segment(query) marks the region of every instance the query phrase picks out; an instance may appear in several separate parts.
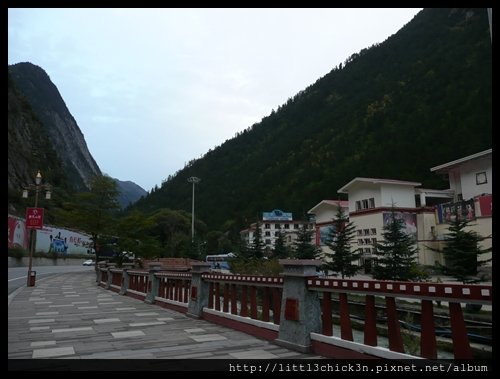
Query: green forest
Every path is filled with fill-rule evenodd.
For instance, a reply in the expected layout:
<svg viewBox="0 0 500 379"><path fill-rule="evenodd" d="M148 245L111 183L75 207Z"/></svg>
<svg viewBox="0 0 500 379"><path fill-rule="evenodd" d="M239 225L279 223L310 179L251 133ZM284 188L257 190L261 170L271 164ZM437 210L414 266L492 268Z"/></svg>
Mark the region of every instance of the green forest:
<svg viewBox="0 0 500 379"><path fill-rule="evenodd" d="M324 199L345 199L336 191L355 177L370 177L421 182L424 188L445 189L449 184L442 177L430 172L430 168L492 147L492 43L486 9L423 9L403 28L383 42L354 53L308 87L291 97L262 119L166 178L136 203L123 210L114 209L109 222L85 231L94 235L120 236L124 250L137 252L145 256L202 257L206 254L242 250L239 231L260 219L263 212L275 209L292 212L295 220L305 219L307 211ZM85 199L96 195L78 194L70 173L64 173L62 161L57 158L43 125L44 119L16 88L9 76L9 213L21 215L32 200L20 200L20 195L10 188L17 188L33 179L27 173L41 169L45 180L54 186L54 201L42 201L42 206L47 208L48 222L63 227L82 228L81 219L96 221L96 215L85 215ZM187 181L192 175L202 179L196 184L195 241L191 239L192 184ZM47 104L38 104L40 109L50 108L52 103L46 99Z"/></svg>
<svg viewBox="0 0 500 379"><path fill-rule="evenodd" d="M148 213L164 208L191 211L191 184L187 182L188 177L196 176L202 179L196 187L196 215L212 230L238 229L255 221L264 210L280 209L294 213L294 218L303 219L305 212L323 199L339 199L337 190L355 177L373 177L417 181L422 182L423 187L441 189L446 188L447 182L430 171L431 167L490 148L492 144L492 46L486 9L425 9L399 31L383 42L355 53L310 86L291 97L268 116L207 153L201 158L190 161L185 167L163 181L161 187L152 189L149 195L137 202L132 208Z"/></svg>

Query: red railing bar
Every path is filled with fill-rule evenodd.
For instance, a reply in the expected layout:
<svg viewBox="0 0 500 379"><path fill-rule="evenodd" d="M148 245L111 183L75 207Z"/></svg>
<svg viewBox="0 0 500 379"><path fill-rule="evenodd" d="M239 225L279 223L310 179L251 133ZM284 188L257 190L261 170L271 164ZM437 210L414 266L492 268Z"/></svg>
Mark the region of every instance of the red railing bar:
<svg viewBox="0 0 500 379"><path fill-rule="evenodd" d="M436 338L434 322L433 305L432 300L422 300L421 307L421 351L420 355L424 358L433 359L437 358L437 353Z"/></svg>
<svg viewBox="0 0 500 379"><path fill-rule="evenodd" d="M404 349L400 330L400 326L396 308L395 299L394 297L389 297L389 295L386 299L387 327L388 325L389 350L397 352L404 353Z"/></svg>
<svg viewBox="0 0 500 379"><path fill-rule="evenodd" d="M460 303L449 302L449 310L452 333L454 356L455 359L473 359L472 351L468 339L466 326L464 320L462 311Z"/></svg>
<svg viewBox="0 0 500 379"><path fill-rule="evenodd" d="M372 295L366 295L365 302L365 319L364 342L365 345L373 346L377 346L377 337L376 320L375 297Z"/></svg>

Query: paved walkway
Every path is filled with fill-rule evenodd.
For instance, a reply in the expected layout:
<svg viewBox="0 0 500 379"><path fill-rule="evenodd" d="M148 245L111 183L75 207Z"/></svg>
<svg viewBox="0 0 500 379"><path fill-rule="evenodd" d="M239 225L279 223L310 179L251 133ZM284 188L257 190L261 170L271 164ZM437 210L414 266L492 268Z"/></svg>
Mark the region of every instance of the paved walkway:
<svg viewBox="0 0 500 379"><path fill-rule="evenodd" d="M115 293L97 286L94 273L83 272L63 274L38 280L35 287L24 287L9 300L8 313L8 359L59 358L82 359L190 359L194 358L211 359L284 359L323 358L315 355L295 352L258 338L202 320L191 319L183 314Z"/></svg>

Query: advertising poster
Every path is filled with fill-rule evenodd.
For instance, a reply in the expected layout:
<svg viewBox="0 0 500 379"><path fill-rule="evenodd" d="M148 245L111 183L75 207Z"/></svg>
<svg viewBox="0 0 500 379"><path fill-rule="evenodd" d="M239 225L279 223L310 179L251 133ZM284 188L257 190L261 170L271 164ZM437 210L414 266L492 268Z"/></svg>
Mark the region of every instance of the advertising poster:
<svg viewBox="0 0 500 379"><path fill-rule="evenodd" d="M396 212L394 216L398 219L403 219L405 224L406 228L405 227L406 234L410 236L416 240L417 238L417 226L416 214L410 213ZM391 221L391 212L383 212L383 219L384 227L388 225Z"/></svg>
<svg viewBox="0 0 500 379"><path fill-rule="evenodd" d="M319 245L321 246L325 246L331 239L330 240L330 235L334 229L334 225L330 224L332 225L328 225L320 226L318 227L319 233Z"/></svg>
<svg viewBox="0 0 500 379"><path fill-rule="evenodd" d="M439 204L437 207L438 219L439 223L447 223L451 222L455 220L457 213L462 220L468 220L470 221L475 219L475 212L474 201L475 200L471 199L467 201L463 201L452 203Z"/></svg>
<svg viewBox="0 0 500 379"><path fill-rule="evenodd" d="M74 254L90 254L92 247L92 242L89 236L69 230L52 227L45 227L37 231L37 251L52 252L69 255Z"/></svg>
<svg viewBox="0 0 500 379"><path fill-rule="evenodd" d="M41 229L36 230L37 236L36 241L36 251L45 252L56 252L64 255L79 254L92 254L93 250L92 241L89 236L81 233L65 229L47 226L45 226ZM29 248L29 231L26 227L25 220L21 218L9 215L8 218L8 248L17 247L27 249Z"/></svg>
<svg viewBox="0 0 500 379"><path fill-rule="evenodd" d="M8 216L8 248L21 248L28 249L28 233L27 233L24 220L20 218L12 216Z"/></svg>

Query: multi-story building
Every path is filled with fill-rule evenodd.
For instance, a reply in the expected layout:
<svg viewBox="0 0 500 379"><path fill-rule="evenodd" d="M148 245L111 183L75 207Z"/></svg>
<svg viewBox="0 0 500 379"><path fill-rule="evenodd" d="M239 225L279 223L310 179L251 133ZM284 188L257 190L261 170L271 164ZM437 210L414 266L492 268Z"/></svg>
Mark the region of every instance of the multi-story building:
<svg viewBox="0 0 500 379"><path fill-rule="evenodd" d="M451 197L450 191L445 191L425 189L416 189L422 183L389 179L356 177L337 191L348 195L349 217L356 227L357 248L361 249L363 253L360 263L364 268L366 273L370 272L374 257L374 252L377 242L383 241L384 226L388 224L391 218L392 209L396 210L396 215L405 221L407 233L413 236L419 253L418 258L419 263L426 265L434 265L436 261L442 261L440 254L429 249L428 242L432 242L436 224L435 217L435 207L427 205L448 201Z"/></svg>
<svg viewBox="0 0 500 379"><path fill-rule="evenodd" d="M270 212L263 212L261 220L258 222L251 224L249 228L245 229L240 232L241 237L249 247L253 242L254 236L257 226L260 228L262 238L265 244L266 249L270 250L274 248L274 244L280 232L282 233L286 245L291 246L296 239L298 231L305 225L309 228L313 228L313 223L309 221L294 221L292 213L275 209Z"/></svg>
<svg viewBox="0 0 500 379"><path fill-rule="evenodd" d="M315 239L315 243L324 253L328 248L326 244L333 222L336 217L339 205L343 209L345 214L348 215L349 211L348 201L338 200L322 200L322 201L309 210L308 214L314 215Z"/></svg>
<svg viewBox="0 0 500 379"><path fill-rule="evenodd" d="M484 248L491 248L492 242L492 148L484 151L474 154L431 168L431 171L445 176L449 183L450 187L449 191L454 195L450 202L436 206L436 227L435 234L438 246L442 244L443 237L448 231L448 222L454 218L456 214L471 221L467 230L473 230L483 237L489 237L480 244ZM491 252L478 258L488 261L491 257ZM491 272L491 262L485 265L486 271Z"/></svg>

